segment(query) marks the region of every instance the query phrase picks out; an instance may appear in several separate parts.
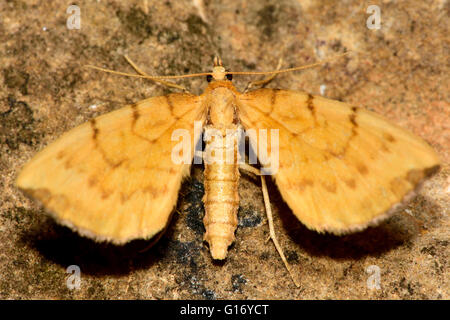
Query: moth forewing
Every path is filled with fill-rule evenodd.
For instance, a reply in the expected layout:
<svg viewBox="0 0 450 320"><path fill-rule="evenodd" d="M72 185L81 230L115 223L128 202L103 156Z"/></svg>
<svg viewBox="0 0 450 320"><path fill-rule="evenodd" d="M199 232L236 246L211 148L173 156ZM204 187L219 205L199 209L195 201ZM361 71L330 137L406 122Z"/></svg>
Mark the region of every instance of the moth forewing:
<svg viewBox="0 0 450 320"><path fill-rule="evenodd" d="M164 229L177 198L182 179L189 171L190 158L188 164L174 162L171 158L172 151L178 142L171 139L172 132L178 129L188 131L192 140L194 120L204 122L204 112L197 96L184 94L172 94L168 96L151 98L138 103L101 116L71 130L45 148L26 164L16 180L17 186L31 196L39 200L58 221L93 239L121 244L137 238L150 238ZM191 141L191 155L195 142Z"/></svg>
<svg viewBox="0 0 450 320"><path fill-rule="evenodd" d="M279 129L279 170L274 176L281 194L299 220L309 228L319 231L327 231L339 234L360 230L379 222L394 211L390 210L410 195L422 181L437 171L439 164L438 156L426 142L374 113L344 103L293 91L273 89L259 89L241 96L239 113L244 128L268 129L273 128Z"/></svg>

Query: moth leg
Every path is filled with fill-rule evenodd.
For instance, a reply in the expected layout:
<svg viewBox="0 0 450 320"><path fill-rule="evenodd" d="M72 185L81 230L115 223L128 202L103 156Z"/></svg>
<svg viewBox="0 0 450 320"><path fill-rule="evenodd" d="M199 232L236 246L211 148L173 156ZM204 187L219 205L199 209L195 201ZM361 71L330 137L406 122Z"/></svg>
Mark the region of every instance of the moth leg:
<svg viewBox="0 0 450 320"><path fill-rule="evenodd" d="M145 252L153 247L161 238L166 232L170 223L171 219L172 221L172 216L174 212L172 212L163 230L162 230L150 239L150 243L138 252L141 253ZM178 213L178 214L182 214L177 210L174 211Z"/></svg>
<svg viewBox="0 0 450 320"><path fill-rule="evenodd" d="M265 206L267 216L268 220L270 237L272 240L280 256L294 283L297 287L301 287L300 286L293 274L281 247L278 242L275 233L273 224L273 220L271 207L270 202L268 191L264 175L260 175L262 184L262 189Z"/></svg>
<svg viewBox="0 0 450 320"><path fill-rule="evenodd" d="M424 228L424 226L425 222L422 220L415 217L411 214L407 212L403 211L401 213L408 219L413 222L417 230L418 229L422 235L426 233L426 228Z"/></svg>
<svg viewBox="0 0 450 320"><path fill-rule="evenodd" d="M256 168L245 163L240 163L242 164L239 164L240 169L241 169L248 172L252 173L256 175L260 175L261 174L259 169Z"/></svg>
<svg viewBox="0 0 450 320"><path fill-rule="evenodd" d="M273 74L268 77L264 79L255 81L252 81L248 83L244 91L244 93L248 92L249 90L255 86L259 86L263 87L273 80L276 76L278 74ZM276 69L276 70L280 70L283 61L280 57L278 65Z"/></svg>
<svg viewBox="0 0 450 320"><path fill-rule="evenodd" d="M255 174L260 176L261 178L263 196L269 228L269 236L265 242L266 242L271 238L280 256L294 283L298 287L300 287L296 279L293 274L281 247L279 244L275 234L273 223L273 218L272 213L268 191L265 179L265 175L261 175L260 170L249 165L244 163L239 164L240 168L244 170Z"/></svg>
<svg viewBox="0 0 450 320"><path fill-rule="evenodd" d="M169 223L167 223L165 227L165 228L152 238L150 243L142 249L138 251L140 252L138 253L142 253L147 251L153 247L161 238L165 233L168 227ZM167 220L170 221L170 220L171 219Z"/></svg>
<svg viewBox="0 0 450 320"><path fill-rule="evenodd" d="M172 221L172 216L174 212L172 212L163 230L162 230L150 239L150 243L147 245L142 249L137 252L142 253L143 253L147 251L153 247L161 238L166 232L170 223L171 219ZM181 213L177 210L174 211L179 214Z"/></svg>
<svg viewBox="0 0 450 320"><path fill-rule="evenodd" d="M154 81L166 86L183 90L185 92L190 92L184 87L171 82L158 79L152 79L152 81ZM124 57L127 61L133 68L138 73L141 75L146 76L151 76L147 74L138 67L134 63L127 55L124 55Z"/></svg>

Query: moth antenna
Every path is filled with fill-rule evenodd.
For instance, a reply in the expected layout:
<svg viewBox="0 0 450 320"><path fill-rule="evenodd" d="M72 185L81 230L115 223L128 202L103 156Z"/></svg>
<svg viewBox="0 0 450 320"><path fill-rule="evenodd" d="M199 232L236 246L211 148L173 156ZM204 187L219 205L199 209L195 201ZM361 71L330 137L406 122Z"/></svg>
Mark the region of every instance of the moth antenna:
<svg viewBox="0 0 450 320"><path fill-rule="evenodd" d="M227 72L228 74L241 75L262 75L273 74L277 74L295 71L301 70L321 65L339 58L349 54L353 52L351 51L347 51L347 52L319 62L307 65L296 67L278 70L273 71L253 72L232 72L234 71Z"/></svg>
<svg viewBox="0 0 450 320"><path fill-rule="evenodd" d="M147 76L143 75L120 72L91 65L85 65L85 67L105 72L119 75L131 77L157 80L160 79L175 79L186 78L204 76L208 75L212 75L212 73L211 72L199 73L182 75L160 76Z"/></svg>

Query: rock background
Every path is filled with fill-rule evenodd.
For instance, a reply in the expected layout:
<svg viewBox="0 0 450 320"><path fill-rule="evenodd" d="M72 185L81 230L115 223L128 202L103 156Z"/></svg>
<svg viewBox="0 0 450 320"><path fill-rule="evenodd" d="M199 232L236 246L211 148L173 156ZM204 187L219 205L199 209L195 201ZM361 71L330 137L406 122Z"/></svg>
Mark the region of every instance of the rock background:
<svg viewBox="0 0 450 320"><path fill-rule="evenodd" d="M205 0L203 11L191 1L77 1L81 14L81 29L67 29L69 1L6 0L0 3L0 299L11 299L449 299L449 145L449 5L448 1L325 1L264 0L260 1ZM213 56L218 54L230 70L272 70L283 57L285 67L306 64L334 56L350 49L357 53L311 69L279 76L268 86L304 91L325 96L376 111L427 140L441 156L443 167L412 202L381 225L356 234L340 237L318 234L308 230L294 217L273 184L269 185L278 238L301 283L300 289L294 286L272 243L266 241L268 228L258 179L243 174L240 188L241 201L236 243L231 247L227 260L221 264L212 261L207 247L202 241L202 166L194 166L191 178L183 184L177 208L167 233L152 249L142 252L148 242L136 241L122 247L96 243L81 237L42 214L43 210L14 188L14 180L21 167L39 150L67 130L96 116L147 97L166 94L173 91L148 81L111 75L83 68L86 63L132 73L122 54L126 54L149 74L183 74L210 70ZM371 31L366 25L368 4L377 4L381 9L381 29ZM78 265L82 271L80 290L69 290L66 285L68 265ZM368 289L367 281L371 274L365 270L372 265L379 266L381 289ZM194 93L200 94L207 83L202 77L178 81ZM235 85L242 90L250 77L235 77Z"/></svg>

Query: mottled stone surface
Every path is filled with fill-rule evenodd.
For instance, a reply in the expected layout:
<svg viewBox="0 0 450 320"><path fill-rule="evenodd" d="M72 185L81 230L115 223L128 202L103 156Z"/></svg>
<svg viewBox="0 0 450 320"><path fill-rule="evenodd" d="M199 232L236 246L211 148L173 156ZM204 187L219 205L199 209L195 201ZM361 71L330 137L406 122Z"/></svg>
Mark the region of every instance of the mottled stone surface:
<svg viewBox="0 0 450 320"><path fill-rule="evenodd" d="M0 298L9 299L322 299L450 299L448 254L449 232L449 76L448 55L449 5L447 1L411 2L381 1L381 30L370 30L366 26L368 4L362 2L270 0L258 1L205 1L205 23L192 1L78 1L81 12L81 30L69 30L66 25L68 1L7 0L0 3ZM282 56L284 66L305 65L352 49L357 53L314 68L277 77L269 86L303 91L326 96L376 111L427 140L441 156L443 168L405 208L381 225L356 234L340 237L315 233L306 229L283 202L274 184L269 184L278 237L293 268L300 276L301 288L294 287L272 243L266 241L268 229L258 178L243 174L239 190L241 201L236 243L230 248L226 262L213 262L203 241L202 166L194 166L191 179L183 185L175 214L167 232L153 248L145 251L148 242L136 241L122 247L96 243L55 224L39 207L14 188L14 180L22 165L38 151L65 131L96 116L150 96L165 94L173 90L148 81L122 77L83 68L86 63L132 73L122 55L127 55L149 74L183 74L210 70L214 55L219 54L228 68L234 70L271 70ZM68 265L78 265L81 270L81 288L70 291L66 285ZM373 264L380 269L381 290L368 290L367 281L371 274L366 271ZM178 81L194 93L201 93L206 84L204 77ZM235 77L235 85L242 90L250 77Z"/></svg>

